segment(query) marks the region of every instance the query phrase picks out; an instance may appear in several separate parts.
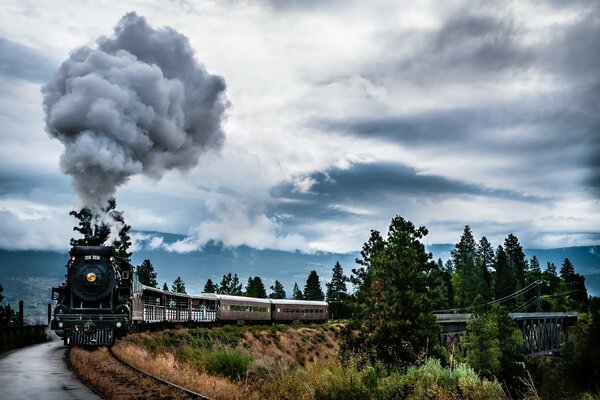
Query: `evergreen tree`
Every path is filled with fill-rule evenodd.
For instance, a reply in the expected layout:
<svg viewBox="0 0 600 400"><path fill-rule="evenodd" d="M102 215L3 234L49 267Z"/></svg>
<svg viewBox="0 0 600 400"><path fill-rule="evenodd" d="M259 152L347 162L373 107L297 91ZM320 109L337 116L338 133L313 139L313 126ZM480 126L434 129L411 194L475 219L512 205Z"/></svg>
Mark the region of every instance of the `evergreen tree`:
<svg viewBox="0 0 600 400"><path fill-rule="evenodd" d="M262 281L260 277L249 277L248 282L246 287L246 291L245 295L249 297L260 298L267 298L266 290Z"/></svg>
<svg viewBox="0 0 600 400"><path fill-rule="evenodd" d="M129 234L131 227L125 223L122 211L114 211L111 215L114 221L116 221L120 227L118 237L114 242L115 250L115 255L120 258L128 262L132 261L131 260L132 252L129 252L129 248L132 246L131 238Z"/></svg>
<svg viewBox="0 0 600 400"><path fill-rule="evenodd" d="M169 290L168 286L166 282L164 282L162 289L163 291L167 291Z"/></svg>
<svg viewBox="0 0 600 400"><path fill-rule="evenodd" d="M3 301L4 297L2 294L3 290L3 287L0 283L0 304Z"/></svg>
<svg viewBox="0 0 600 400"><path fill-rule="evenodd" d="M346 282L349 279L343 274L343 269L340 263L336 261L336 262L332 270L332 278L330 283L326 283L327 293L327 301L342 301L346 300L348 296Z"/></svg>
<svg viewBox="0 0 600 400"><path fill-rule="evenodd" d="M324 294L322 290L318 274L313 270L309 274L304 290L303 295L304 299L309 300L313 300L320 301L324 300Z"/></svg>
<svg viewBox="0 0 600 400"><path fill-rule="evenodd" d="M538 258L534 255L530 260L529 264L529 268L526 273L526 277L525 281L526 287L534 283L538 282L538 285L535 291L528 292L526 298L531 299L535 297L540 297L542 288L542 273L540 267ZM528 312L541 311L543 310L538 298L538 301L533 303L526 311Z"/></svg>
<svg viewBox="0 0 600 400"><path fill-rule="evenodd" d="M528 267L527 259L517 237L513 234L509 234L504 243L504 248L507 256L508 266L515 280L516 280L515 289L517 291L525 287L525 277ZM516 297L516 304L524 304L528 299L522 294Z"/></svg>
<svg viewBox="0 0 600 400"><path fill-rule="evenodd" d="M230 271L225 275L224 275L220 283L217 293L221 294L241 296L242 294L242 288L243 286L238 277L237 274L232 275Z"/></svg>
<svg viewBox="0 0 600 400"><path fill-rule="evenodd" d="M456 300L456 304L460 307L464 307L472 305L474 300L479 293L479 288L483 286L483 278L478 267L477 252L477 245L468 225L465 226L463 234L460 239L460 242L455 245L455 249L451 252L456 272L456 286L455 290Z"/></svg>
<svg viewBox="0 0 600 400"><path fill-rule="evenodd" d="M497 377L504 381L510 382L509 387L516 387L526 370L518 365L525 359L519 352L519 347L522 341L522 336L514 322L510 317L507 309L495 303L490 312L475 315L467 322L467 333L464 339L464 348L466 352L468 363L481 374L490 377Z"/></svg>
<svg viewBox="0 0 600 400"><path fill-rule="evenodd" d="M515 282L513 274L509 264L507 255L502 246L498 246L495 259L496 280L495 293L495 299L501 299L515 292ZM510 302L511 305L515 303Z"/></svg>
<svg viewBox="0 0 600 400"><path fill-rule="evenodd" d="M69 214L79 220L78 227L74 227L73 230L80 233L85 237L78 239L73 238L69 241L71 246L82 246L87 244L89 240L93 238L94 234L92 225L93 215L90 209L86 208L82 208L79 212L72 210Z"/></svg>
<svg viewBox="0 0 600 400"><path fill-rule="evenodd" d="M183 280L179 275L175 280L172 285L171 291L177 293L186 293L185 284Z"/></svg>
<svg viewBox="0 0 600 400"><path fill-rule="evenodd" d="M273 291L269 294L269 298L274 299L285 299L286 297L286 293L282 284L281 284L277 279L271 287L270 285L270 290Z"/></svg>
<svg viewBox="0 0 600 400"><path fill-rule="evenodd" d="M560 277L566 282L570 282L575 274L575 270L573 265L569 259L565 258L561 267L560 272Z"/></svg>
<svg viewBox="0 0 600 400"><path fill-rule="evenodd" d="M141 283L147 286L156 287L158 286L157 275L151 262L149 259L145 259L142 264L137 266L135 270L136 275L137 275L140 282Z"/></svg>
<svg viewBox="0 0 600 400"><path fill-rule="evenodd" d="M294 284L292 298L294 300L304 300L304 298L302 292L300 291L298 286L296 282Z"/></svg>
<svg viewBox="0 0 600 400"><path fill-rule="evenodd" d="M587 290L585 286L585 276L575 273L575 268L569 259L565 258L560 270L560 275L563 280L568 291L569 298L573 300L574 303L572 307L583 310L587 307Z"/></svg>
<svg viewBox="0 0 600 400"><path fill-rule="evenodd" d="M454 265L450 259L445 262L443 269L442 268L444 279L445 277L448 292L446 297L448 302L448 308L451 308L455 306L454 300L455 298L455 292L453 283Z"/></svg>
<svg viewBox="0 0 600 400"><path fill-rule="evenodd" d="M429 285L428 295L432 305L433 310L441 310L450 308L451 306L448 296L450 293L448 286L451 282L451 275L445 272L445 268L442 260L439 258L437 263L433 263L428 277Z"/></svg>
<svg viewBox="0 0 600 400"><path fill-rule="evenodd" d="M481 239L478 245L477 252L478 252L477 256L479 265L478 272L482 278L479 283L478 293L487 301L491 300L492 296L492 279L490 271L493 269L494 263L494 251L490 243L484 235Z"/></svg>
<svg viewBox="0 0 600 400"><path fill-rule="evenodd" d="M69 214L79 220L78 227L74 227L73 230L77 231L83 235L83 238L78 239L72 238L70 242L71 246L98 245L103 245L109 238L111 231L110 225L106 222L106 218L112 219L116 225L120 226L118 236L111 245L115 245L115 255L130 263L132 253L128 251L132 243L129 234L131 227L124 222L123 212L116 210L116 202L115 198L111 198L98 214L87 208L83 208L78 212L73 210Z"/></svg>
<svg viewBox="0 0 600 400"><path fill-rule="evenodd" d="M348 327L348 333L342 347L344 351L353 350L358 354L366 355L372 362L379 361L390 366L403 367L415 361L419 355L436 354L439 350L439 327L431 311L431 304L428 296L429 274L435 263L431 261L431 254L427 252L421 240L427 233L426 227L417 228L410 222L397 215L391 222L386 240L376 231L371 231L371 238L362 246L361 258L356 260L362 267L362 276L356 281L369 286L356 288L363 293L365 312L357 316Z"/></svg>
<svg viewBox="0 0 600 400"><path fill-rule="evenodd" d="M204 293L215 293L217 292L217 288L211 279L209 278L206 283L203 290Z"/></svg>
<svg viewBox="0 0 600 400"><path fill-rule="evenodd" d="M526 285L527 285L536 281L540 281L541 279L542 272L540 267L539 260L534 254L531 259L530 258L528 273L526 279Z"/></svg>

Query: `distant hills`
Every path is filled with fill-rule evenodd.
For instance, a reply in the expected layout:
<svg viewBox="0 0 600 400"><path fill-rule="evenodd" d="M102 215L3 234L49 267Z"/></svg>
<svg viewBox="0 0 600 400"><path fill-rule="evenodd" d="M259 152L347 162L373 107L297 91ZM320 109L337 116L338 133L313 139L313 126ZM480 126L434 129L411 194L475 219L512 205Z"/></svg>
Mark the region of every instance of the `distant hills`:
<svg viewBox="0 0 600 400"><path fill-rule="evenodd" d="M200 292L209 278L218 283L226 272L237 273L242 283L246 283L249 276L261 276L269 293L269 287L276 279L282 282L288 295L290 296L294 282L302 289L311 270L316 270L320 277L325 291L325 282L331 278L331 269L337 260L341 263L346 274L350 274L352 268L356 268L355 259L360 256L358 252L348 253L317 252L312 254L264 249L257 249L245 246L229 248L219 243L212 242L206 245L203 250L182 254L159 249L155 250L145 249L135 252L132 262L137 266L145 259L150 259L155 267L160 285L166 282L170 285L178 275L184 279L188 293ZM0 250L0 282L4 287L5 301L15 302L19 299L25 299L28 304L46 304L50 299L50 287L64 281L67 253L47 251L14 251ZM568 257L573 263L577 272L585 275L589 294L600 295L600 246L583 246L549 249L524 249L527 257L537 256L543 270L548 262L554 262L558 270L564 259ZM435 259L440 258L447 261L454 244L435 244L427 247ZM159 233L149 233L152 235L162 237L165 243L171 243L184 236Z"/></svg>

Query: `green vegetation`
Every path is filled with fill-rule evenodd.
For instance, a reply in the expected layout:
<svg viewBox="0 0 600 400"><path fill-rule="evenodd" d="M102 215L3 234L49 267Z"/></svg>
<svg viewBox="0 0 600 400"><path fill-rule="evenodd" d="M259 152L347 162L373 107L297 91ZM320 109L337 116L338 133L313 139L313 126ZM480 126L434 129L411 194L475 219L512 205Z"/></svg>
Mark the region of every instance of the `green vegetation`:
<svg viewBox="0 0 600 400"><path fill-rule="evenodd" d="M320 301L324 300L325 296L323 292L317 272L313 270L310 273L307 279L303 293L303 298L306 300L313 300Z"/></svg>
<svg viewBox="0 0 600 400"><path fill-rule="evenodd" d="M203 290L204 293L216 293L217 289L217 288L211 279L209 278L206 283Z"/></svg>
<svg viewBox="0 0 600 400"><path fill-rule="evenodd" d="M415 362L419 358L442 353L439 344L439 332L440 328L431 312L431 303L428 296L429 272L436 267L421 240L427 233L427 229L423 227L417 228L409 221L397 216L391 222L386 240L376 231L372 231L370 240L365 243L361 252L362 258L356 261L363 267L354 271L353 282L357 288L357 296L364 306L364 311L353 320L344 339L343 349L350 354L364 358L372 363L381 362L389 367L404 368Z"/></svg>
<svg viewBox="0 0 600 400"><path fill-rule="evenodd" d="M69 213L79 221L78 226L72 229L82 234L83 238L76 239L72 238L70 242L71 246L92 245L90 244L100 245L104 244L110 236L111 231L111 227L106 221L107 216L118 226L120 226L117 239L112 244L115 248L115 255L129 262L132 254L129 249L132 244L129 234L131 227L124 222L123 212L116 210L116 202L115 198L110 198L105 207L101 209L100 213L96 213L87 208L83 208L78 212L74 210Z"/></svg>
<svg viewBox="0 0 600 400"><path fill-rule="evenodd" d="M216 293L220 294L233 295L242 296L242 283L240 283L237 274L231 275L233 273L229 272L224 275L220 283Z"/></svg>
<svg viewBox="0 0 600 400"><path fill-rule="evenodd" d="M275 379L262 385L259 389L262 399L304 399L327 400L395 400L448 399L505 399L500 383L494 380L480 379L473 369L463 364L454 368L442 367L438 360L430 359L425 364L408 368L406 372L393 371L387 374L384 370L371 367L359 368L353 365L344 368L338 365L322 368L316 366L291 370L284 374L274 374Z"/></svg>
<svg viewBox="0 0 600 400"><path fill-rule="evenodd" d="M172 292L181 293L186 293L186 291L185 284L183 280L179 275L174 281L172 285L171 290Z"/></svg>
<svg viewBox="0 0 600 400"><path fill-rule="evenodd" d="M205 352L203 362L207 372L212 375L218 375L227 377L231 379L238 379L244 376L253 360L251 356L238 350L224 349L218 349Z"/></svg>
<svg viewBox="0 0 600 400"><path fill-rule="evenodd" d="M137 266L135 270L136 275L137 275L140 282L141 283L147 286L154 287L158 287L157 276L154 267L149 259L145 259L142 264Z"/></svg>
<svg viewBox="0 0 600 400"><path fill-rule="evenodd" d="M245 295L249 297L260 298L267 298L267 296L265 288L261 278L257 276L255 277L249 277L248 282L246 286L246 290Z"/></svg>
<svg viewBox="0 0 600 400"><path fill-rule="evenodd" d="M277 280L276 279L274 283L271 287L270 285L270 290L273 291L269 294L269 298L274 299L284 299L287 297L283 286L282 283Z"/></svg>

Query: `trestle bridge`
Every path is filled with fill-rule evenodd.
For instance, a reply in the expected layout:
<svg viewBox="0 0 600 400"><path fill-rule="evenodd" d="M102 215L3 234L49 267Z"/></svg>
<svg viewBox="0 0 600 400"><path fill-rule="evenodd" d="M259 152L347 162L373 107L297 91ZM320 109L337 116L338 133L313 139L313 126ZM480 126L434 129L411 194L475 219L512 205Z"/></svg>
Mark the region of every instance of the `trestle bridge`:
<svg viewBox="0 0 600 400"><path fill-rule="evenodd" d="M509 313L510 317L515 321L522 335L523 340L522 345L522 352L527 355L537 355L542 354L555 353L560 351L560 346L567 334L567 328L575 324L578 320L580 314L573 312L535 312L531 313ZM461 314L435 314L438 322L442 327L442 331L440 337L442 345L449 349L460 347L460 339L466 332L467 322L473 314L467 313Z"/></svg>

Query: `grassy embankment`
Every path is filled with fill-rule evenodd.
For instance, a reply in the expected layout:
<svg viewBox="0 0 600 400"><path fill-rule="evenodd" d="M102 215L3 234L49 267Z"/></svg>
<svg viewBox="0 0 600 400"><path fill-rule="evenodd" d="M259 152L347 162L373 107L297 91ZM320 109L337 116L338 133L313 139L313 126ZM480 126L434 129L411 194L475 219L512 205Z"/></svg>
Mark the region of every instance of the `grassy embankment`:
<svg viewBox="0 0 600 400"><path fill-rule="evenodd" d="M273 325L269 326L239 327L229 326L211 329L179 329L161 332L130 335L115 346L114 351L129 362L148 372L190 389L218 399L422 399L505 399L504 394L498 382L480 379L472 369L463 365L452 368L443 368L437 360L430 360L405 372L388 372L376 366L358 369L352 364L343 366L338 356L338 327L329 325L321 326L300 326Z"/></svg>

